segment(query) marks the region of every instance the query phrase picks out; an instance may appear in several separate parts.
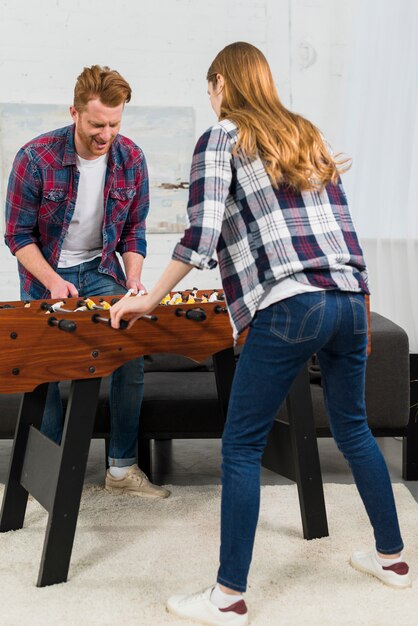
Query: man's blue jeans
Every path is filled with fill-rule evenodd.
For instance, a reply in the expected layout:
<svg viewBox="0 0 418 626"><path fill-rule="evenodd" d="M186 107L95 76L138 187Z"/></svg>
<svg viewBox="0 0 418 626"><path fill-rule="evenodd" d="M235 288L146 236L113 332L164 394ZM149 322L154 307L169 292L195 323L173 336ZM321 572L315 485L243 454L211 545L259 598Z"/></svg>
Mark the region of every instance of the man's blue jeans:
<svg viewBox="0 0 418 626"><path fill-rule="evenodd" d="M365 404L365 379L367 336L367 318L364 298L361 294L342 292L336 290L302 294L286 299L258 312L252 322L247 339L238 362L232 388L222 446L222 485L220 565L218 576L219 583L237 591L245 591L252 554L259 509L261 457L277 411L284 400L297 373L313 353L317 353L321 368L325 401L332 433L339 448L348 462L374 531L376 549L383 554L395 554L403 548L390 479L384 459L367 424Z"/></svg>
<svg viewBox="0 0 418 626"><path fill-rule="evenodd" d="M139 415L143 397L144 377L144 362L142 356L126 363L112 373L109 401L111 425L109 451L109 465L121 467L132 465L136 462L136 454L139 423ZM98 258L71 268L61 268L57 270L60 276L75 285L78 290L80 298L98 295L106 296L119 295L128 291L111 277L98 271L100 259ZM56 443L60 443L63 429L63 410L58 383L50 383L48 390L46 405L41 427L41 431ZM21 290L21 300L30 300L28 294Z"/></svg>

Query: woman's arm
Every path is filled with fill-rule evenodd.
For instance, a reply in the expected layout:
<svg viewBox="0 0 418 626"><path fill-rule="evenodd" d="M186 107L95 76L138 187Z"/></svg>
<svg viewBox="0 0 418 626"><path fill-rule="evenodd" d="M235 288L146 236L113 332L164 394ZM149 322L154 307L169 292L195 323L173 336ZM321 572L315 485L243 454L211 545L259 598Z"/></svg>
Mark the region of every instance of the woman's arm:
<svg viewBox="0 0 418 626"><path fill-rule="evenodd" d="M143 315L149 313L157 306L164 296L172 290L178 282L182 279L189 273L193 266L176 260L171 260L158 281L148 294L137 297L122 298L114 305L110 308L110 315L111 323L113 328L119 328L120 319L124 318L129 321L129 329L133 323Z"/></svg>

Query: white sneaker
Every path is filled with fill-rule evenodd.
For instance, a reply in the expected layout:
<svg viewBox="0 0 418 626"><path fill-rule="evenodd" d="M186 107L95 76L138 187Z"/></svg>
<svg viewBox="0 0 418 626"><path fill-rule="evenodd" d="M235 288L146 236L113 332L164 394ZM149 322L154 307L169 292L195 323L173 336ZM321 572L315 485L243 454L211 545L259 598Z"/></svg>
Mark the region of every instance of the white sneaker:
<svg viewBox="0 0 418 626"><path fill-rule="evenodd" d="M211 602L210 597L213 587L212 587L203 592L191 595L177 595L170 597L167 603L167 610L175 615L179 617L186 618L204 624L214 626L221 626L225 625L232 626L247 626L248 622L248 611L244 600L242 599L226 608L220 609Z"/></svg>
<svg viewBox="0 0 418 626"><path fill-rule="evenodd" d="M383 566L379 564L373 552L354 552L351 556L349 563L354 568L361 572L370 574L381 580L385 584L394 588L406 588L412 585L411 579L409 573L409 567L404 561L387 566Z"/></svg>

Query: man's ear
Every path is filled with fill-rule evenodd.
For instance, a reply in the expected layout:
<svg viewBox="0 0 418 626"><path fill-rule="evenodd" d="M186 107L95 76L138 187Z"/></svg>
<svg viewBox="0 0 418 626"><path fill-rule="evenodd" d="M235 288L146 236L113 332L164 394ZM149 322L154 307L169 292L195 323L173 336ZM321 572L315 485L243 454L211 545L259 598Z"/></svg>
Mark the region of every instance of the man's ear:
<svg viewBox="0 0 418 626"><path fill-rule="evenodd" d="M78 113L76 109L72 104L69 108L70 114L74 122L77 122L78 117Z"/></svg>

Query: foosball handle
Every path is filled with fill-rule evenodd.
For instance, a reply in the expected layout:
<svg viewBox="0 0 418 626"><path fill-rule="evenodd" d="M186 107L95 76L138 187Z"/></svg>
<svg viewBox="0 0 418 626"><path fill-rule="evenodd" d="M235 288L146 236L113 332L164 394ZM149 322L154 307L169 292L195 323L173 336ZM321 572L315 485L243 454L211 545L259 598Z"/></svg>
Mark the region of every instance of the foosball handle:
<svg viewBox="0 0 418 626"><path fill-rule="evenodd" d="M56 326L61 330L68 332L74 332L77 328L77 326L75 322L70 320L64 319L58 320L57 318L53 317L49 317L48 320L48 325L51 326Z"/></svg>
<svg viewBox="0 0 418 626"><path fill-rule="evenodd" d="M206 312L202 309L197 308L195 309L190 309L186 310L186 311L180 308L176 308L175 315L179 317L182 316L186 317L188 319L196 321L202 321L206 320Z"/></svg>

